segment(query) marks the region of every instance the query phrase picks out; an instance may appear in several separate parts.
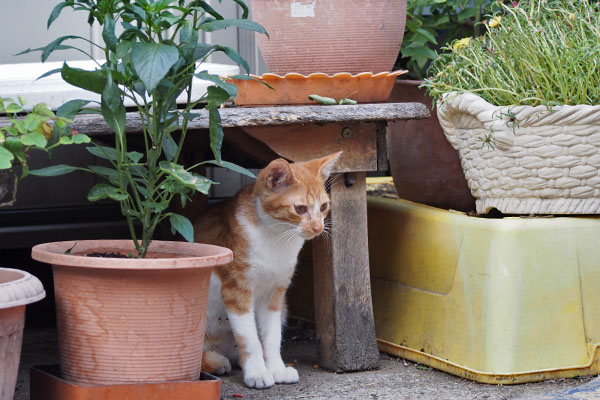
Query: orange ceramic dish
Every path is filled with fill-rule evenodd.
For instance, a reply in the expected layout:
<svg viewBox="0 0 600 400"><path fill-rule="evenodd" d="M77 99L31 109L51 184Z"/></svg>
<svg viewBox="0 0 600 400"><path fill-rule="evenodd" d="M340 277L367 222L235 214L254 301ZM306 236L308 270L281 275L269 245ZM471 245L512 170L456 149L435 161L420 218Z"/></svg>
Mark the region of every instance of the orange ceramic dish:
<svg viewBox="0 0 600 400"><path fill-rule="evenodd" d="M360 103L383 102L387 100L390 95L397 77L408 71L383 72L376 74L366 72L354 75L347 73L338 73L330 76L324 73L314 73L307 76L296 73L289 73L284 76L268 73L261 76L249 75L270 85L273 89L255 80L242 80L234 79L230 80L238 87L238 94L235 103L240 106L320 104L307 98L312 94L337 99L350 98Z"/></svg>

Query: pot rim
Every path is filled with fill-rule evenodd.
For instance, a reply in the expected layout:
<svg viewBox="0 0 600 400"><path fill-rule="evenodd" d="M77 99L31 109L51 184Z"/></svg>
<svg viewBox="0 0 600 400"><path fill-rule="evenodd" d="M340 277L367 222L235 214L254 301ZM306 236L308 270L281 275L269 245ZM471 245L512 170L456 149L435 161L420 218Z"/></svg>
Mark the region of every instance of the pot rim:
<svg viewBox="0 0 600 400"><path fill-rule="evenodd" d="M16 278L6 282L0 283L0 309L4 309L22 306L42 300L47 295L40 280L36 277L25 271L11 268L6 268L0 267L0 273L14 273Z"/></svg>
<svg viewBox="0 0 600 400"><path fill-rule="evenodd" d="M231 262L233 258L233 252L227 248L208 244L157 240L152 241L149 246L149 253L164 253L168 257L138 259L138 258L90 257L83 255L77 255L71 253L88 253L96 251L124 251L129 252L135 250L132 239L123 239L119 240L80 240L44 243L32 247L32 259L54 265L86 268L132 270L148 270L204 268L211 268Z"/></svg>

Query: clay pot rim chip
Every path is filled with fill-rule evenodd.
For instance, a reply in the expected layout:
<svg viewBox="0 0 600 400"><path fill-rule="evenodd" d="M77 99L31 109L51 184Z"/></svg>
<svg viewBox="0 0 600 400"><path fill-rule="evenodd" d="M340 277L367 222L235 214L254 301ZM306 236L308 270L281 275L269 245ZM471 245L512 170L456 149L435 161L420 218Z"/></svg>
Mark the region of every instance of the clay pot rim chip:
<svg viewBox="0 0 600 400"><path fill-rule="evenodd" d="M149 253L161 253L167 255L166 257L140 259L136 258L90 257L85 255L96 251L107 252L120 252L125 253L135 251L132 240L126 239L122 240L88 240L53 242L36 245L32 249L32 259L54 265L88 268L107 269L155 270L168 269L212 268L233 261L233 252L227 248L208 244L157 240L152 241L149 247Z"/></svg>

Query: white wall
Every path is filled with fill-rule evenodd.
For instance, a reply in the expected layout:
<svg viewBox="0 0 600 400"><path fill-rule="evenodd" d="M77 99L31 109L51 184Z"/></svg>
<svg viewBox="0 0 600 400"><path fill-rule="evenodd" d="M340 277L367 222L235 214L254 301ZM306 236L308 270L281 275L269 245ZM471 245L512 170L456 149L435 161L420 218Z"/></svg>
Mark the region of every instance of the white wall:
<svg viewBox="0 0 600 400"><path fill-rule="evenodd" d="M31 62L39 62L41 53L37 52L19 56L14 55L28 48L34 48L44 46L60 36L67 35L77 35L96 40L100 39L100 32L98 28L92 28L87 24L85 12L73 12L65 8L49 30L46 29L48 17L58 1L54 0L24 0L16 1L0 0L0 64ZM236 27L213 33L203 33L202 39L209 42L216 42L231 47L240 53L250 64L252 73L266 73L266 68L255 47L254 33L245 31L238 31ZM234 18L239 16L240 10L233 1L224 1L220 3L216 0L211 0L210 3L227 18ZM55 61L85 59L85 56L73 50L55 52L48 60ZM209 61L221 63L232 64L234 63L222 54L217 54ZM92 46L80 42L81 47L92 50Z"/></svg>

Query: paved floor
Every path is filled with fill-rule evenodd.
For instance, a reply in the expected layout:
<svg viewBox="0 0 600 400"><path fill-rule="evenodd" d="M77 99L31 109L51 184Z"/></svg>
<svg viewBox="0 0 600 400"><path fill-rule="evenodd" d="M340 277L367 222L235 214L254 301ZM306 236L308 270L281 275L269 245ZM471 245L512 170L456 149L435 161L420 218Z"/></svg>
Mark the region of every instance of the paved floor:
<svg viewBox="0 0 600 400"><path fill-rule="evenodd" d="M296 365L300 374L300 383L292 385L279 385L263 391L244 388L240 370L234 370L231 375L222 378L222 399L296 399L393 400L416 399L423 400L464 399L481 399L494 400L499 399L555 400L600 399L600 379L588 378L553 380L539 383L505 386L480 384L463 379L382 353L380 357L380 369L375 371L341 374L337 374L321 370L316 363L316 354L311 332L305 330L301 332L291 332L284 343L284 360ZM25 333L21 364L15 400L29 400L29 381L28 368L34 365L57 363L56 337L53 329L26 329Z"/></svg>

